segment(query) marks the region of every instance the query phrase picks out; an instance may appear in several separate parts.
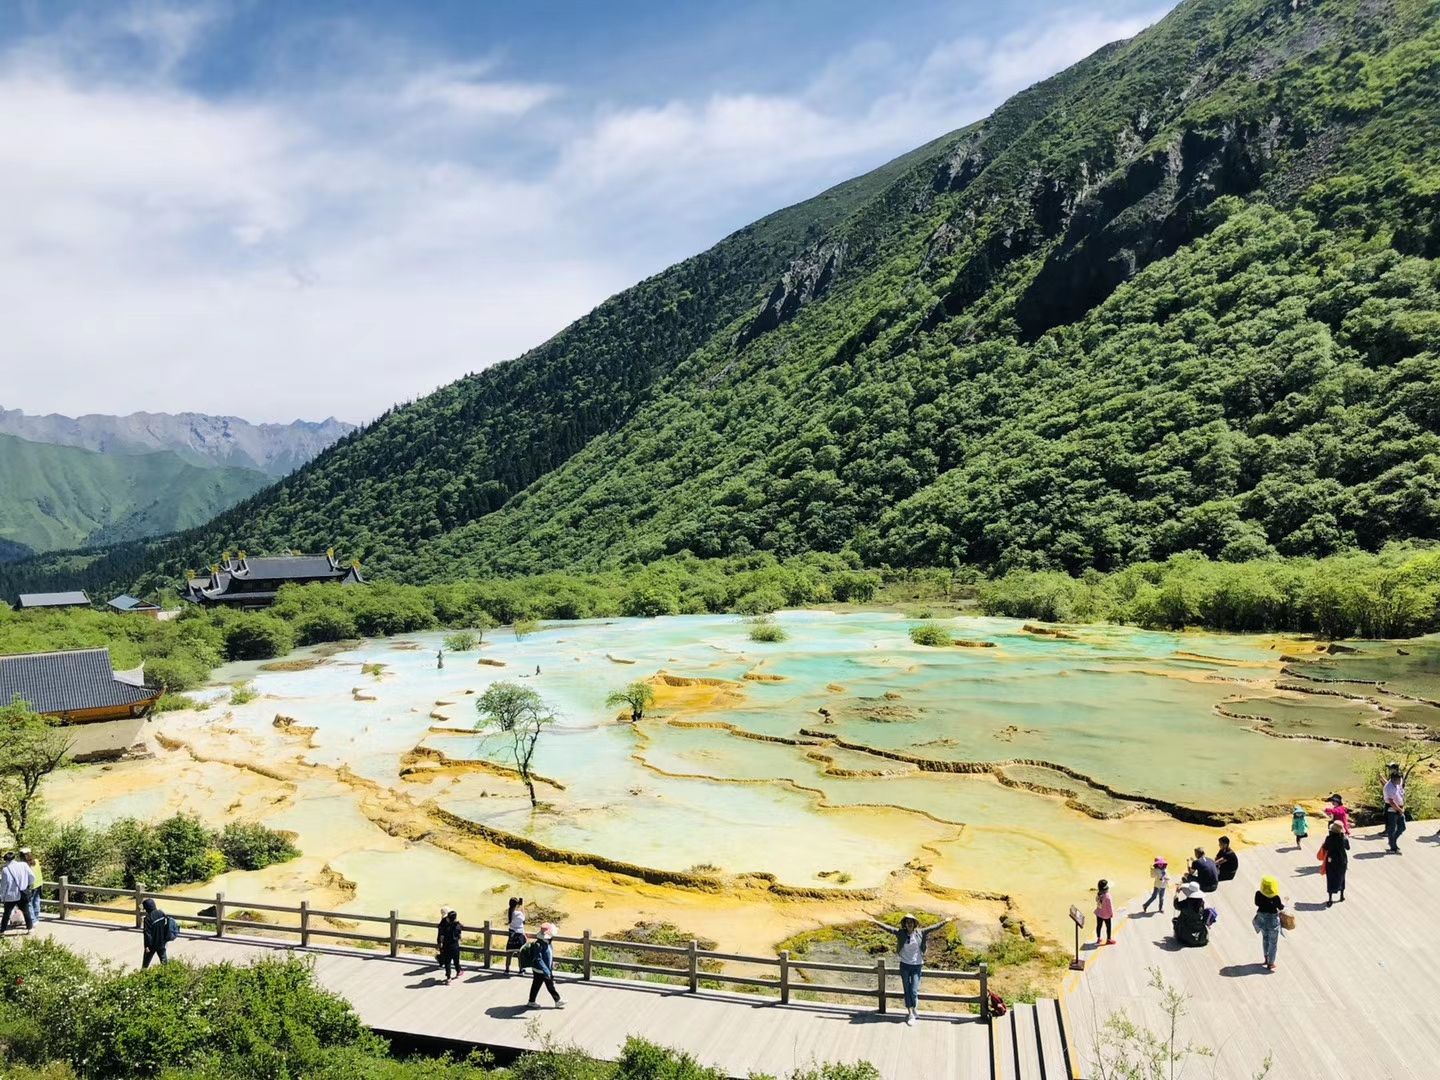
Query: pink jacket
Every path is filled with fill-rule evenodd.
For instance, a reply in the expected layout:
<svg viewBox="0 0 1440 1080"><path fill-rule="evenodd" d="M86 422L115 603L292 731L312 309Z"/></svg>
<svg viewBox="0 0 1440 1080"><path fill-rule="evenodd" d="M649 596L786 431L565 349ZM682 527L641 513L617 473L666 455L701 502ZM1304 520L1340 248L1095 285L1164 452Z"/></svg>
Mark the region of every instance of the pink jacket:
<svg viewBox="0 0 1440 1080"><path fill-rule="evenodd" d="M1097 896L1097 905L1095 909L1095 916L1100 919L1113 919L1113 904L1110 892L1106 892Z"/></svg>

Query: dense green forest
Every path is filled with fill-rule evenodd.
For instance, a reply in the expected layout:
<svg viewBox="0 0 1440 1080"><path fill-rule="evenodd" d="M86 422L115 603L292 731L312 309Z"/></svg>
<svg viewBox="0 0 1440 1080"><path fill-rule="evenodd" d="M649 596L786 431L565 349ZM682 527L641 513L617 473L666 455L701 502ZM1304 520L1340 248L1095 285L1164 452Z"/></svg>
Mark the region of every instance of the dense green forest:
<svg viewBox="0 0 1440 1080"><path fill-rule="evenodd" d="M617 296L537 349L393 411L231 512L173 540L15 565L0 573L0 590L75 582L158 586L230 549L339 548L360 557L371 577L417 582L641 564L665 557L844 552L866 565L1105 572L1190 551L1222 560L1322 556L1440 534L1440 9L1436 0L1186 0L1159 24L1014 97L985 121L945 136L876 172L758 222L702 254Z"/></svg>
<svg viewBox="0 0 1440 1080"><path fill-rule="evenodd" d="M253 469L196 465L169 451L128 454L106 454L70 446L36 443L0 432L0 539L0 562L16 555L21 548L36 552L79 547L171 533L206 522L216 514L267 485L271 478Z"/></svg>

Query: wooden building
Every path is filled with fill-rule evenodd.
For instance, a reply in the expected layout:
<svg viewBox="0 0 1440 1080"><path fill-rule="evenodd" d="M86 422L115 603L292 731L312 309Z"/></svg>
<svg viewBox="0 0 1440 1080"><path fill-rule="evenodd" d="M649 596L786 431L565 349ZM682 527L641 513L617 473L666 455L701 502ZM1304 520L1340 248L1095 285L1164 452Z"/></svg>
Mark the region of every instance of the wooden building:
<svg viewBox="0 0 1440 1080"><path fill-rule="evenodd" d="M19 594L17 608L23 610L46 608L89 607L91 602L86 593L82 591Z"/></svg>
<svg viewBox="0 0 1440 1080"><path fill-rule="evenodd" d="M161 609L158 605L146 602L127 594L123 594L113 598L107 602L107 608L117 613L130 614L139 614L158 619Z"/></svg>
<svg viewBox="0 0 1440 1080"><path fill-rule="evenodd" d="M98 648L0 656L0 700L7 704L18 697L37 712L58 718L70 731L72 742L70 756L77 761L94 760L121 755L138 740L144 720L163 691L118 678L113 670L108 648Z"/></svg>
<svg viewBox="0 0 1440 1080"><path fill-rule="evenodd" d="M280 587L285 584L329 583L342 585L363 584L358 562L342 565L331 549L322 555L295 555L250 558L243 552L233 559L227 552L221 563L211 567L209 575L201 578L187 572L185 585L180 591L182 596L192 603L254 609L267 607L274 602Z"/></svg>

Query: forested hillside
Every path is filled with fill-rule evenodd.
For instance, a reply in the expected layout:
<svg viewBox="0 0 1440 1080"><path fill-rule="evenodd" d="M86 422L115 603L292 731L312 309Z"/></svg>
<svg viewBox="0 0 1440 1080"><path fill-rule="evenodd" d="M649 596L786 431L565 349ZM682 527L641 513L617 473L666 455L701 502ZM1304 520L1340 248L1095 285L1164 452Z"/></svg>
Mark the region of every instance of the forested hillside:
<svg viewBox="0 0 1440 1080"><path fill-rule="evenodd" d="M868 563L1102 569L1191 549L1230 561L1273 553L1316 555L1440 532L1440 3L1432 0L1187 0L1160 24L1015 97L992 116L814 200L778 213L609 301L538 349L394 411L232 512L176 540L99 559L87 572L103 581L128 569L157 581L228 549L339 548L378 575L414 580L651 560L686 550L702 556L852 550Z"/></svg>
<svg viewBox="0 0 1440 1080"><path fill-rule="evenodd" d="M22 553L109 543L174 532L210 520L215 514L265 486L270 478L256 470L196 466L167 451L137 454L102 454L74 447L42 444L0 433L0 562Z"/></svg>

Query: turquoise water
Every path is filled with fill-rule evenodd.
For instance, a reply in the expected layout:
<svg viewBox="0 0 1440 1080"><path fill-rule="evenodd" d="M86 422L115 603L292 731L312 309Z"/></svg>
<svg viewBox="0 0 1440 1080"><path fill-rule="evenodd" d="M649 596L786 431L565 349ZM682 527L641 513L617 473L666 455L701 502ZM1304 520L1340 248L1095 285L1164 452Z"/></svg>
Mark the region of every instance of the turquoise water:
<svg viewBox="0 0 1440 1080"><path fill-rule="evenodd" d="M1249 729L1264 722L1222 717L1215 706L1273 720L1277 730L1339 734L1376 711L1336 698L1273 694L1284 641L1227 635L1153 633L1114 627L1065 628L1074 640L1028 634L1017 621L983 618L944 620L959 638L994 641L995 648L928 649L908 641L909 619L892 614L781 613L789 640L774 644L751 643L743 620L722 615L552 624L523 640L495 630L480 650L434 658L442 633L368 642L305 671L283 672L236 664L219 673L225 679L249 678L263 697L225 722L272 739L276 713L317 729L308 748L285 742L286 751L406 790L465 817L553 845L668 869L714 866L732 872L759 871L802 882L841 868L857 883L877 882L928 843L955 840L966 827L1055 837L1092 826L1058 800L1000 786L990 776L933 773L862 751L868 747L940 761L997 762L1026 759L1073 769L1125 795L1222 810L1316 798L1351 779L1357 750L1323 741L1268 738ZM533 813L518 784L486 773L444 773L425 783L398 782L400 759L417 746L434 747L454 759L504 760L501 748L476 736L434 735L430 726L470 727L477 695L500 679L535 688L560 719L541 739L533 769L564 784L564 791L541 785L542 813ZM721 729L674 726L663 708L634 728L602 704L608 691L659 672L735 682L718 703L674 717L790 739L805 731L841 739L862 749L786 745L744 739ZM1086 787L1044 770L1019 765L1010 775L1025 781ZM1137 809L1091 791L1089 799L1111 813ZM386 665L380 679L362 673L361 664ZM784 681L745 681L746 673L778 676Z"/></svg>

